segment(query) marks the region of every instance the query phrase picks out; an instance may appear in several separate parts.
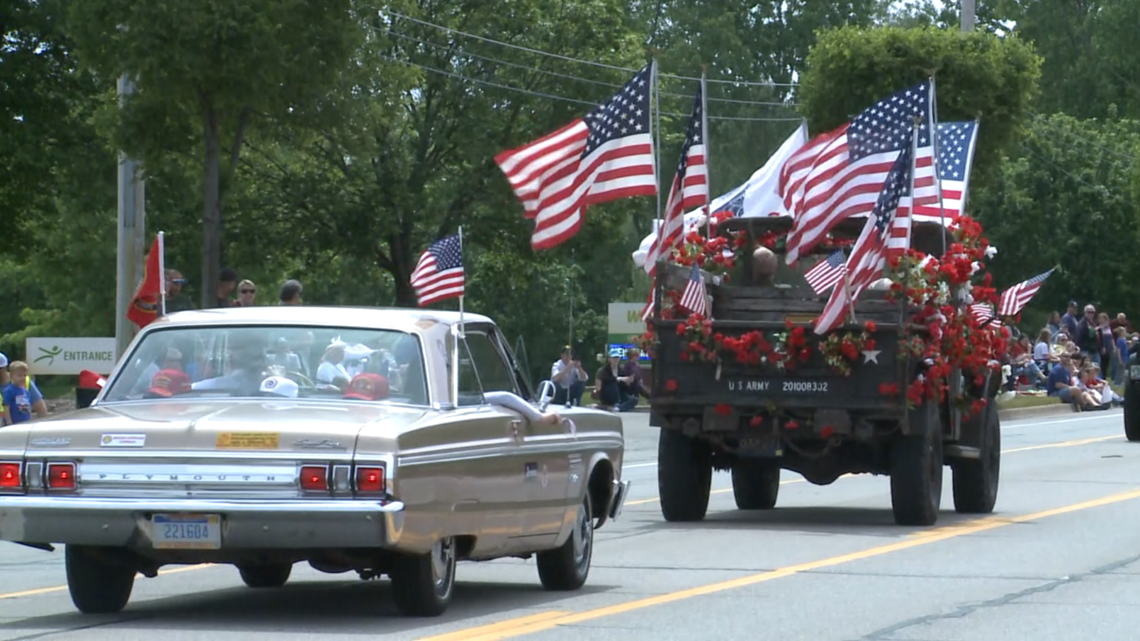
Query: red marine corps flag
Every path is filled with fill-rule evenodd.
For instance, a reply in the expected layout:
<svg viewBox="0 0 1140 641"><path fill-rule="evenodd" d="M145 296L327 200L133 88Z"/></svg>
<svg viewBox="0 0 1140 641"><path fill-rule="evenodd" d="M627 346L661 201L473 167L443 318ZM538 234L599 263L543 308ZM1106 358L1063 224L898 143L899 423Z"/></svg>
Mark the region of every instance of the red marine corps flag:
<svg viewBox="0 0 1140 641"><path fill-rule="evenodd" d="M143 278L126 312L126 317L141 329L161 315L165 314L165 287L164 264L163 232L159 232L154 241L145 261Z"/></svg>
<svg viewBox="0 0 1140 641"><path fill-rule="evenodd" d="M653 195L657 193L654 147L650 125L650 90L655 80L656 62L642 69L617 93L583 117L527 145L499 153L495 159L524 207L524 216L536 220L531 239L532 248L536 250L557 246L575 235L581 227L587 205L640 195Z"/></svg>

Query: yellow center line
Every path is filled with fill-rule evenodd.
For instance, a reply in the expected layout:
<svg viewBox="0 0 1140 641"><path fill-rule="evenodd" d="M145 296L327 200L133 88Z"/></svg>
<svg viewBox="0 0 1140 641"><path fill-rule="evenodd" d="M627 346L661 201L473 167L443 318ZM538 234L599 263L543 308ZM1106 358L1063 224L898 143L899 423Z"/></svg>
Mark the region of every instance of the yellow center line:
<svg viewBox="0 0 1140 641"><path fill-rule="evenodd" d="M549 617L538 622L529 617L505 621L494 629L476 628L451 633L445 637L430 637L420 641L438 641L442 639L463 639L467 641L494 641L526 635L555 628L616 615L651 607L758 584L806 572L872 558L937 542L1018 524L1140 498L1140 489L1024 515L1008 517L989 517L961 524L930 530L926 535L860 551L809 562L730 580L566 615Z"/></svg>
<svg viewBox="0 0 1140 641"><path fill-rule="evenodd" d="M17 598L59 592L67 590L67 585L57 586L0 594L0 600ZM217 564L204 564L187 566L157 571L159 575L165 575L183 572L199 570L214 566Z"/></svg>
<svg viewBox="0 0 1140 641"><path fill-rule="evenodd" d="M1007 454L1051 448L1064 448L1123 438L1123 435L1112 435L1108 436L1097 437L1015 448L1003 450L1002 455ZM659 501L660 497L651 498L634 501L628 501L624 504L626 507L651 503ZM781 481L780 485L804 483L803 479ZM731 488L727 489L711 490L710 495L732 492ZM839 478L856 476L852 474L843 474Z"/></svg>
<svg viewBox="0 0 1140 641"><path fill-rule="evenodd" d="M535 624L573 614L566 611L547 611L498 623L466 629L456 632L430 637L431 641L466 641L479 635L487 635L502 631L508 631L521 625Z"/></svg>

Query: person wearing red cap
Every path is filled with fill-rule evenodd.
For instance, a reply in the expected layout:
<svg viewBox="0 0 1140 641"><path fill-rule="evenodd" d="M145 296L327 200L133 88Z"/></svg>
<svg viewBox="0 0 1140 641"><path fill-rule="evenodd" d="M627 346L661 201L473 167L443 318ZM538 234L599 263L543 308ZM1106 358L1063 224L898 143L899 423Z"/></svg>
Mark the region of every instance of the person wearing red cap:
<svg viewBox="0 0 1140 641"><path fill-rule="evenodd" d="M151 380L150 386L145 396L147 398L163 397L167 398L191 391L191 382L189 376L180 370L170 369L164 369L157 372Z"/></svg>
<svg viewBox="0 0 1140 641"><path fill-rule="evenodd" d="M390 391L387 378L379 374L365 372L355 375L350 382L342 398L369 401L388 399Z"/></svg>

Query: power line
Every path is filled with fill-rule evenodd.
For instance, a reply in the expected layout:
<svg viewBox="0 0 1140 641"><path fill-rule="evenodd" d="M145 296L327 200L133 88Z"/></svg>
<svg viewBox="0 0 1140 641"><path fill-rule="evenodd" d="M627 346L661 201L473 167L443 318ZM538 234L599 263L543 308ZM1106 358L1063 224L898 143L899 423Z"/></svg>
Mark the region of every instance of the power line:
<svg viewBox="0 0 1140 641"><path fill-rule="evenodd" d="M394 62L408 65L458 79L485 85L505 90L556 100L585 105L591 107L597 107L598 103L535 91L475 78L402 59L396 58L382 54L376 54L381 58ZM776 122L799 121L803 118L772 118L717 116L708 116L709 120L764 122ZM682 118L688 118L689 114L661 111L660 114Z"/></svg>
<svg viewBox="0 0 1140 641"><path fill-rule="evenodd" d="M461 55L519 69L541 73L561 78L618 89L624 85L616 83L598 80L552 71L469 52L463 49L455 49L454 54ZM708 97L707 101L739 104L788 108L798 106L794 103L763 101L754 101L724 98ZM439 49L448 49L448 45L425 40L387 28L383 32L402 39L408 40ZM660 95L681 98L691 98L690 95L666 92L660 92Z"/></svg>
<svg viewBox="0 0 1140 641"><path fill-rule="evenodd" d="M451 28L401 14L394 11L387 11L390 15L447 32L493 44L531 53L577 63L590 65L608 69L635 73L638 69L629 68L592 61L584 60L504 42L456 30ZM707 83L727 84L739 86L788 87L796 87L796 83L758 82L746 81L705 79ZM658 73L659 77L665 77L686 80L700 80L699 76L695 77Z"/></svg>

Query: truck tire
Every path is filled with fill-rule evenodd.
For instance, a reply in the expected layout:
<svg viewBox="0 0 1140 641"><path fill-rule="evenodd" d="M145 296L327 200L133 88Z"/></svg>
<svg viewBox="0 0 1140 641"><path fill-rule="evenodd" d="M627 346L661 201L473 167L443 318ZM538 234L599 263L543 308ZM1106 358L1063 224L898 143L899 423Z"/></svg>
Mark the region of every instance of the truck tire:
<svg viewBox="0 0 1140 641"><path fill-rule="evenodd" d="M981 416L969 419L981 422L980 438L978 442L980 453L979 459L956 459L951 464L953 476L952 480L955 508L958 513L992 513L997 498L1000 472L1001 448L1000 421L995 399L990 399Z"/></svg>
<svg viewBox="0 0 1140 641"><path fill-rule="evenodd" d="M1125 384L1123 408L1123 415L1125 435L1128 441L1140 441L1140 391L1137 384L1129 380Z"/></svg>
<svg viewBox="0 0 1140 641"><path fill-rule="evenodd" d="M936 522L939 514L942 490L943 464L942 432L935 403L927 402L920 407L910 411L909 416L912 433L898 436L892 445L890 453L890 481L893 515L897 525L929 526Z"/></svg>
<svg viewBox="0 0 1140 641"><path fill-rule="evenodd" d="M709 500L712 472L712 464L707 445L686 435L679 430L660 428L658 462L658 480L661 510L665 520L671 522L700 521L705 517Z"/></svg>
<svg viewBox="0 0 1140 641"><path fill-rule="evenodd" d="M774 508L777 501L780 484L780 476L781 468L778 461L773 459L739 458L733 463L732 474L733 493L737 507L741 510L765 510Z"/></svg>

